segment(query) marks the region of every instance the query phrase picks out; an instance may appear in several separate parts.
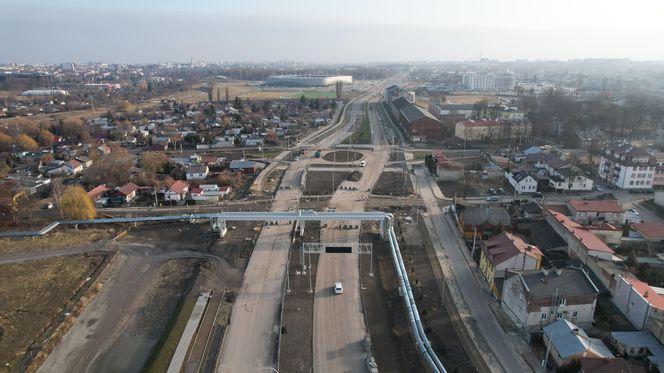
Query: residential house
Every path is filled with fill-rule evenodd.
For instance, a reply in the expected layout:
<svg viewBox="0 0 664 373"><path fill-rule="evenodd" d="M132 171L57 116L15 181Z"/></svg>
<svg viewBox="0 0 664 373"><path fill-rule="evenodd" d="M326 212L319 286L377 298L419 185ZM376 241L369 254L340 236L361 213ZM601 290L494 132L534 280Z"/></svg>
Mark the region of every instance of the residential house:
<svg viewBox="0 0 664 373"><path fill-rule="evenodd" d="M537 192L537 181L525 171L505 171L505 176L510 184L514 189L517 194L522 194L533 193Z"/></svg>
<svg viewBox="0 0 664 373"><path fill-rule="evenodd" d="M626 144L604 150L600 159L599 170L599 177L616 187L623 189L651 189L656 169L656 158L642 149L635 148L630 145Z"/></svg>
<svg viewBox="0 0 664 373"><path fill-rule="evenodd" d="M247 146L259 146L264 144L264 142L263 138L253 137L248 137L244 139L244 145Z"/></svg>
<svg viewBox="0 0 664 373"><path fill-rule="evenodd" d="M215 184L200 184L198 190L194 191L192 188L192 198L200 200L210 200L215 199L217 200L224 197L228 195L232 187L226 186L220 187Z"/></svg>
<svg viewBox="0 0 664 373"><path fill-rule="evenodd" d="M473 205L464 207L461 212L459 218L460 225L465 239L472 239L476 238L479 240L486 239L493 236L511 226L511 217L509 213L504 207L491 205Z"/></svg>
<svg viewBox="0 0 664 373"><path fill-rule="evenodd" d="M583 330L573 323L565 319L561 319L553 323L544 327L543 341L549 352L547 359L553 362L555 366L559 367L568 364L574 360L584 357L599 358L613 358L614 356L607 346L600 339L594 338L590 338Z"/></svg>
<svg viewBox="0 0 664 373"><path fill-rule="evenodd" d="M65 162L63 166L64 166L67 174L72 175L76 175L81 172L83 171L83 164L77 160L73 159L66 162Z"/></svg>
<svg viewBox="0 0 664 373"><path fill-rule="evenodd" d="M605 243L609 245L620 245L622 238L624 232L622 226L603 222L605 223L590 225L583 227L586 229Z"/></svg>
<svg viewBox="0 0 664 373"><path fill-rule="evenodd" d="M189 189L189 185L185 181L177 180L172 183L168 188L163 191L164 195L164 199L167 201L179 201L184 200Z"/></svg>
<svg viewBox="0 0 664 373"><path fill-rule="evenodd" d="M608 134L601 130L597 129L593 129L589 130L580 130L575 133L577 140L578 146L583 149L593 152L599 152L605 149L609 144L610 138Z"/></svg>
<svg viewBox="0 0 664 373"><path fill-rule="evenodd" d="M657 340L647 331L640 331L626 332L612 331L610 342L615 348L619 354L626 357L641 358L645 357L659 372L664 368L664 348L661 343Z"/></svg>
<svg viewBox="0 0 664 373"><path fill-rule="evenodd" d="M96 201L103 197L106 192L110 190L105 184L102 184L95 187L89 191L87 193L93 201Z"/></svg>
<svg viewBox="0 0 664 373"><path fill-rule="evenodd" d="M529 219L538 218L542 217L543 213L543 208L538 202L534 201L531 201L519 206L519 210L523 218Z"/></svg>
<svg viewBox="0 0 664 373"><path fill-rule="evenodd" d="M614 253L612 249L590 231L558 212L547 208L544 212L545 219L566 242L568 246L568 255L578 258L585 263L588 264L590 258L612 261Z"/></svg>
<svg viewBox="0 0 664 373"><path fill-rule="evenodd" d="M246 161L238 160L236 161L231 161L229 165L229 169L233 171L239 171L243 173L244 174L256 174L257 168L257 163L252 161Z"/></svg>
<svg viewBox="0 0 664 373"><path fill-rule="evenodd" d="M129 202L133 200L136 196L139 188L136 184L130 182L126 184L119 187L116 187L116 192L124 198L125 202Z"/></svg>
<svg viewBox="0 0 664 373"><path fill-rule="evenodd" d="M193 200L198 201L212 202L212 203L220 201L219 200L220 196L216 193L212 191L206 190L199 187L197 188L192 188L191 192L191 196Z"/></svg>
<svg viewBox="0 0 664 373"><path fill-rule="evenodd" d="M108 145L103 144L97 147L97 152L103 157L104 157L110 154L112 150L111 149Z"/></svg>
<svg viewBox="0 0 664 373"><path fill-rule="evenodd" d="M209 169L207 165L198 165L194 166L190 166L186 167L185 171L186 175L186 180L189 180L204 179L208 176L209 172Z"/></svg>
<svg viewBox="0 0 664 373"><path fill-rule="evenodd" d="M481 254L479 264L480 269L491 289L494 294L499 300L502 287L502 283L498 284L505 276L505 271L511 269L522 271L533 270L538 270L541 264L542 254L540 250L535 246L526 243L519 237L507 232L504 232L494 237L480 243Z"/></svg>
<svg viewBox="0 0 664 373"><path fill-rule="evenodd" d="M83 167L83 169L87 169L89 167L93 164L93 162L89 157L83 156L78 156L74 159L77 161L81 163Z"/></svg>
<svg viewBox="0 0 664 373"><path fill-rule="evenodd" d="M501 306L512 321L517 327L528 329L541 327L559 319L565 319L578 324L591 324L593 320L597 298L599 291L585 270L578 268L568 267L552 270L530 271L522 272L507 270L502 292Z"/></svg>
<svg viewBox="0 0 664 373"><path fill-rule="evenodd" d="M549 177L549 186L558 192L569 191L591 191L593 188L594 182L591 178L586 177L582 170L568 162L564 161L557 157L553 156L554 157L547 157L544 162L543 167Z"/></svg>
<svg viewBox="0 0 664 373"><path fill-rule="evenodd" d="M649 242L658 243L664 242L664 224L657 222L645 222L641 223L635 223L631 224L631 227L640 237Z"/></svg>
<svg viewBox="0 0 664 373"><path fill-rule="evenodd" d="M664 311L664 297L646 283L629 276L618 276L613 293L612 301L616 306L638 330L642 330L646 328L649 315L655 310L661 315Z"/></svg>
<svg viewBox="0 0 664 373"><path fill-rule="evenodd" d="M526 149L522 152L525 157L527 157L531 155L536 155L542 153L542 149L538 146L532 146Z"/></svg>
<svg viewBox="0 0 664 373"><path fill-rule="evenodd" d="M168 143L166 142L156 142L154 143L148 147L148 151L159 151L159 152L168 150Z"/></svg>
<svg viewBox="0 0 664 373"><path fill-rule="evenodd" d="M567 206L570 211L573 220L581 224L591 224L595 222L603 223L603 222L615 224L623 224L623 209L613 200L569 200Z"/></svg>
<svg viewBox="0 0 664 373"><path fill-rule="evenodd" d="M455 136L465 141L488 141L514 139L522 138L529 135L531 130L530 124L526 121L506 121L484 120L466 120L458 122L455 126Z"/></svg>

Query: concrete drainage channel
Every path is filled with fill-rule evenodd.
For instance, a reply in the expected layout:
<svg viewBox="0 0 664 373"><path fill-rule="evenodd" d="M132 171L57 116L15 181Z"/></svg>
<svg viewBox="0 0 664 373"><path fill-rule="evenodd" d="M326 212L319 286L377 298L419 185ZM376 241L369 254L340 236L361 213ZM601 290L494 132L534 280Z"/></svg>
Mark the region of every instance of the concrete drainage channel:
<svg viewBox="0 0 664 373"><path fill-rule="evenodd" d="M29 237L43 235L60 225L108 224L169 221L192 221L210 219L229 221L337 221L350 220L377 221L381 223L381 233L388 241L391 249L400 290L404 298L404 303L411 327L411 332L421 358L430 371L436 373L446 373L445 368L433 350L422 325L408 278L408 274L402 259L394 230L392 225L393 219L392 214L380 212L319 212L308 210L307 211L285 212L233 212L190 214L163 216L152 216L125 218L111 218L88 220L55 221L39 231L9 232L1 232L0 237Z"/></svg>

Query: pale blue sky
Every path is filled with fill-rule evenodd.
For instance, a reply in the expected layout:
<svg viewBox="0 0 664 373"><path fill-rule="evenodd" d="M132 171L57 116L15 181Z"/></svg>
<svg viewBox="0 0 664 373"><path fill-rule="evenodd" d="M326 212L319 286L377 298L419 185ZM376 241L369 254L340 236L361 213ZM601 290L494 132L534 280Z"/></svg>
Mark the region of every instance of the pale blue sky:
<svg viewBox="0 0 664 373"><path fill-rule="evenodd" d="M42 63L67 61L150 62L201 60L215 61L288 60L307 62L356 62L477 59L481 50L485 57L507 60L520 58L533 59L556 59L603 57L664 60L664 25L659 18L664 14L664 1L654 0L619 1L615 0L505 0L499 1L477 0L384 0L380 1L250 0L223 1L205 0L132 0L30 0L14 1L0 0L0 31L3 41L0 51L0 62Z"/></svg>

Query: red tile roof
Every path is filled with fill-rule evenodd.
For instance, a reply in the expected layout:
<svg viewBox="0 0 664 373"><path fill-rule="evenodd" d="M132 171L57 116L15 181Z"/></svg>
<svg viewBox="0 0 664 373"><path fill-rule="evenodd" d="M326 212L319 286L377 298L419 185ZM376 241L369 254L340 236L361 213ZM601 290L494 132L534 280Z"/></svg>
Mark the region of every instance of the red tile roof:
<svg viewBox="0 0 664 373"><path fill-rule="evenodd" d="M192 194L199 194L203 192L203 189L199 188L192 188L191 191Z"/></svg>
<svg viewBox="0 0 664 373"><path fill-rule="evenodd" d="M102 194L109 190L109 188L104 184L102 184L97 186L91 190L86 193L94 200L98 199Z"/></svg>
<svg viewBox="0 0 664 373"><path fill-rule="evenodd" d="M594 212L617 213L622 213L623 209L613 200L594 200L590 201L586 200L571 200L567 202L575 210L579 212Z"/></svg>
<svg viewBox="0 0 664 373"><path fill-rule="evenodd" d="M181 180L177 180L168 188L178 194L183 194L186 190L188 188L188 184L185 182Z"/></svg>
<svg viewBox="0 0 664 373"><path fill-rule="evenodd" d="M119 188L119 191L126 196L127 196L136 191L140 188L135 184L131 182L128 183L124 185Z"/></svg>
<svg viewBox="0 0 664 373"><path fill-rule="evenodd" d="M664 297L660 295L646 283L634 278L630 277L624 277L625 281L632 285L633 289L642 296L647 299L652 306L662 310L664 310Z"/></svg>
<svg viewBox="0 0 664 373"><path fill-rule="evenodd" d="M79 167L83 164L82 163L76 160L70 160L66 163L68 163L70 167L74 168L74 169Z"/></svg>
<svg viewBox="0 0 664 373"><path fill-rule="evenodd" d="M547 209L548 212L569 232L588 250L613 253L614 251L590 231L584 228L579 224L571 220L562 214L551 209Z"/></svg>
<svg viewBox="0 0 664 373"><path fill-rule="evenodd" d="M484 242L486 253L491 263L495 266L521 253L536 259L541 258L542 254L537 246L527 244L519 237L507 232L504 232Z"/></svg>
<svg viewBox="0 0 664 373"><path fill-rule="evenodd" d="M658 238L664 236L664 224L656 222L644 222L642 223L635 223L631 225L634 229L647 239Z"/></svg>

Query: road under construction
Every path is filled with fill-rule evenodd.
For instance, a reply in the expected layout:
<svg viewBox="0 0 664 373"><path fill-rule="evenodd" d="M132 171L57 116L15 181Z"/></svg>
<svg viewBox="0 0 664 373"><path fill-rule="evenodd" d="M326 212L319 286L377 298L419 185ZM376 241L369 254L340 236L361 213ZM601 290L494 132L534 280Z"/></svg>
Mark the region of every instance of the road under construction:
<svg viewBox="0 0 664 373"><path fill-rule="evenodd" d="M296 224L301 228L307 221L375 221L380 223L382 236L389 244L394 264L400 290L403 295L404 305L410 325L410 329L418 352L425 366L432 372L447 372L431 346L421 322L404 263L401 255L393 225L394 218L392 214L381 212L333 212L295 211L293 212L229 212L159 216L152 216L59 221L54 222L39 231L3 232L0 237L26 237L43 235L60 225L110 224L179 221L195 222L205 220L209 220L214 229L218 229L228 221L260 221L278 224Z"/></svg>

